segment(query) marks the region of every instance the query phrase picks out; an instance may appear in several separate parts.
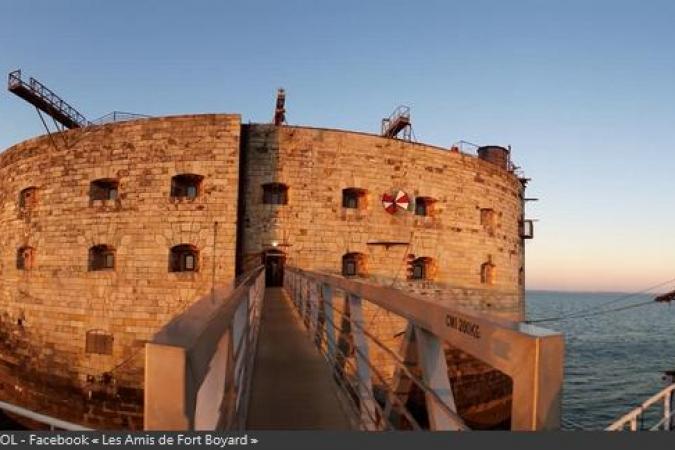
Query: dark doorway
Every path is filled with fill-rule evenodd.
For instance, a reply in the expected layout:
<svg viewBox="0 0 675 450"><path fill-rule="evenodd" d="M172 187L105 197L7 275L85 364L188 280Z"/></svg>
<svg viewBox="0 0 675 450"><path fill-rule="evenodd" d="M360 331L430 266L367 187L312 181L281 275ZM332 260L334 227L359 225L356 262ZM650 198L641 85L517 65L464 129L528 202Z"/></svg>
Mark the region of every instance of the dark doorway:
<svg viewBox="0 0 675 450"><path fill-rule="evenodd" d="M263 263L265 266L265 278L267 287L279 287L283 286L285 255L282 251L276 250L268 250L263 253Z"/></svg>

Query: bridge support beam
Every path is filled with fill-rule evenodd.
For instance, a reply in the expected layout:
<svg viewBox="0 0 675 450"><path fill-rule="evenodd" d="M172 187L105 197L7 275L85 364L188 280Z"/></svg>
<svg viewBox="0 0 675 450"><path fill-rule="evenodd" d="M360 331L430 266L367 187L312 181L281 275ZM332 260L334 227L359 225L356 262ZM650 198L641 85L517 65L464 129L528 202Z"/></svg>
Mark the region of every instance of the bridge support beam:
<svg viewBox="0 0 675 450"><path fill-rule="evenodd" d="M145 430L191 430L242 429L246 420L253 362L255 357L264 290L264 272L260 266L250 272L237 287L217 288L212 294L202 298L160 330L146 346L145 397Z"/></svg>
<svg viewBox="0 0 675 450"><path fill-rule="evenodd" d="M362 303L361 298L355 295L349 294L347 296L350 317L352 325L351 330L355 354L358 382L358 391L362 425L368 430L377 430L377 418L370 369L368 344L364 332L364 325Z"/></svg>
<svg viewBox="0 0 675 450"><path fill-rule="evenodd" d="M425 393L426 406L429 418L430 429L434 431L449 430L456 431L460 429L456 421L448 414L448 410L456 414L456 406L448 375L448 368L442 343L436 336L419 327L413 326L415 339L417 344L417 351L424 383L432 390Z"/></svg>
<svg viewBox="0 0 675 450"><path fill-rule="evenodd" d="M324 313L324 321L325 325L327 346L328 359L332 364L336 359L336 331L334 325L335 324L333 298L333 290L330 285L324 283L322 286Z"/></svg>
<svg viewBox="0 0 675 450"><path fill-rule="evenodd" d="M310 309L309 326L310 334L314 343L316 344L321 341L319 341L319 316L321 297L320 288L319 283L311 282L310 280L310 294L309 299Z"/></svg>
<svg viewBox="0 0 675 450"><path fill-rule="evenodd" d="M363 427L396 427L401 419L418 429L422 427L406 408L406 401L413 383L424 392L432 429L468 429L461 418L457 415L445 360L445 343L472 356L512 379L511 430L544 430L559 429L561 392L563 377L564 340L560 333L521 323L496 319L492 316L457 307L450 307L392 288L361 280L357 281L327 273L311 272L289 266L286 273L292 273L294 281L302 279L323 284L324 322L328 351L335 371L336 381L352 395L356 393L359 397L354 402L363 421L370 418L374 421ZM411 325L409 335L398 355L363 328L362 300L408 320ZM374 398L370 373L379 376L377 369L369 359L366 337L392 356L397 364L392 388L385 386L386 405L382 408ZM332 309L334 291L345 293L345 306ZM332 320L340 321L338 340L333 343L331 329L336 327ZM423 375L421 380L411 369L413 365L419 367ZM346 366L352 362L354 356L357 365L349 370ZM331 318L335 312L339 313L338 319Z"/></svg>

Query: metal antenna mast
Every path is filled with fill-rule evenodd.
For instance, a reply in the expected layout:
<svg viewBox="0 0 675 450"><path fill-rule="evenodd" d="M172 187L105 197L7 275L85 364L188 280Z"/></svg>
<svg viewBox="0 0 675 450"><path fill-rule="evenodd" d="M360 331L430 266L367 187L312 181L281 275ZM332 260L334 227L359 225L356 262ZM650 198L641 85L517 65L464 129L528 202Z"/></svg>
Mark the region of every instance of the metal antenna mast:
<svg viewBox="0 0 675 450"><path fill-rule="evenodd" d="M274 119L274 125L280 126L286 123L286 119L285 112L286 114L285 103L285 90L279 87L277 94L276 106L275 110Z"/></svg>

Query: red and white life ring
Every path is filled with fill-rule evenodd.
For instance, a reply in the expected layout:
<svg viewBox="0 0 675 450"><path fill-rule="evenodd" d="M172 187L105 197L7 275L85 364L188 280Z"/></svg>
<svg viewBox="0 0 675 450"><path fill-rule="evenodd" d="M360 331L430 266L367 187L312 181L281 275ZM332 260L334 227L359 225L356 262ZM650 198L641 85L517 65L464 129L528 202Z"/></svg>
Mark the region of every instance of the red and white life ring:
<svg viewBox="0 0 675 450"><path fill-rule="evenodd" d="M410 199L406 193L400 190L395 194L395 196L389 193L384 193L382 197L382 203L384 208L388 213L392 214L396 213L399 208L403 210L407 210L410 203Z"/></svg>

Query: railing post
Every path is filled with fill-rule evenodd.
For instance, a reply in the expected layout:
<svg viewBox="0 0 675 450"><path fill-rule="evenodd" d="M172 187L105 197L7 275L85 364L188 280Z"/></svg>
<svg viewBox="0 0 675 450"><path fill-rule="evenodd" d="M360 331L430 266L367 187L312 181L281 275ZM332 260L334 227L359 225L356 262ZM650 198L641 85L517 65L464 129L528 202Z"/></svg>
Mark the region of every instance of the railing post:
<svg viewBox="0 0 675 450"><path fill-rule="evenodd" d="M363 329L364 325L362 306L362 299L358 296L352 294L348 294L349 310L351 320L353 325L351 329L355 351L357 374L359 381L357 389L360 402L361 420L366 430L376 430L376 417L375 404L373 395L372 382L368 360L369 356L368 345Z"/></svg>
<svg viewBox="0 0 675 450"><path fill-rule="evenodd" d="M673 389L667 393L664 399L664 430L669 431L672 429L675 422L675 417L672 416L673 410Z"/></svg>
<svg viewBox="0 0 675 450"><path fill-rule="evenodd" d="M336 350L336 333L333 306L333 289L329 284L323 283L322 287L324 310L324 319L326 330L327 349L329 361L332 366L335 362Z"/></svg>
<svg viewBox="0 0 675 450"><path fill-rule="evenodd" d="M302 279L300 275L296 274L294 294L294 299L296 307L299 311L301 310L301 306L302 302L301 297L301 293Z"/></svg>
<svg viewBox="0 0 675 450"><path fill-rule="evenodd" d="M630 430L633 431L637 431L638 427L637 426L637 415L636 415L630 419Z"/></svg>
<svg viewBox="0 0 675 450"><path fill-rule="evenodd" d="M301 287L301 293L302 291L301 297L302 301L301 308L301 312L302 322L307 326L307 322L308 312L310 307L309 296L310 298L309 291L309 279L303 276Z"/></svg>
<svg viewBox="0 0 675 450"><path fill-rule="evenodd" d="M285 279L287 283L287 291L293 302L295 301L294 294L294 287L295 273L291 271L287 271L284 276Z"/></svg>
<svg viewBox="0 0 675 450"><path fill-rule="evenodd" d="M316 341L316 336L318 331L319 307L319 288L318 283L314 282L310 282L310 315L309 325L310 335L315 343Z"/></svg>
<svg viewBox="0 0 675 450"><path fill-rule="evenodd" d="M406 405L413 383L412 381L404 371L402 367L397 367L394 372L393 376L391 393L387 400L383 413L384 417L388 419L395 404L399 405ZM409 320L403 335L398 353L403 360L403 365L407 368L414 368L417 363L417 351L415 347L414 336L414 326Z"/></svg>
<svg viewBox="0 0 675 450"><path fill-rule="evenodd" d="M419 362L424 382L437 396L427 393L425 394L430 430L434 431L447 430L455 431L462 429L447 412L447 408L456 413L456 407L453 394L448 375L448 369L444 349L440 340L434 335L419 327L414 327ZM443 403L446 409L439 405L439 401Z"/></svg>

